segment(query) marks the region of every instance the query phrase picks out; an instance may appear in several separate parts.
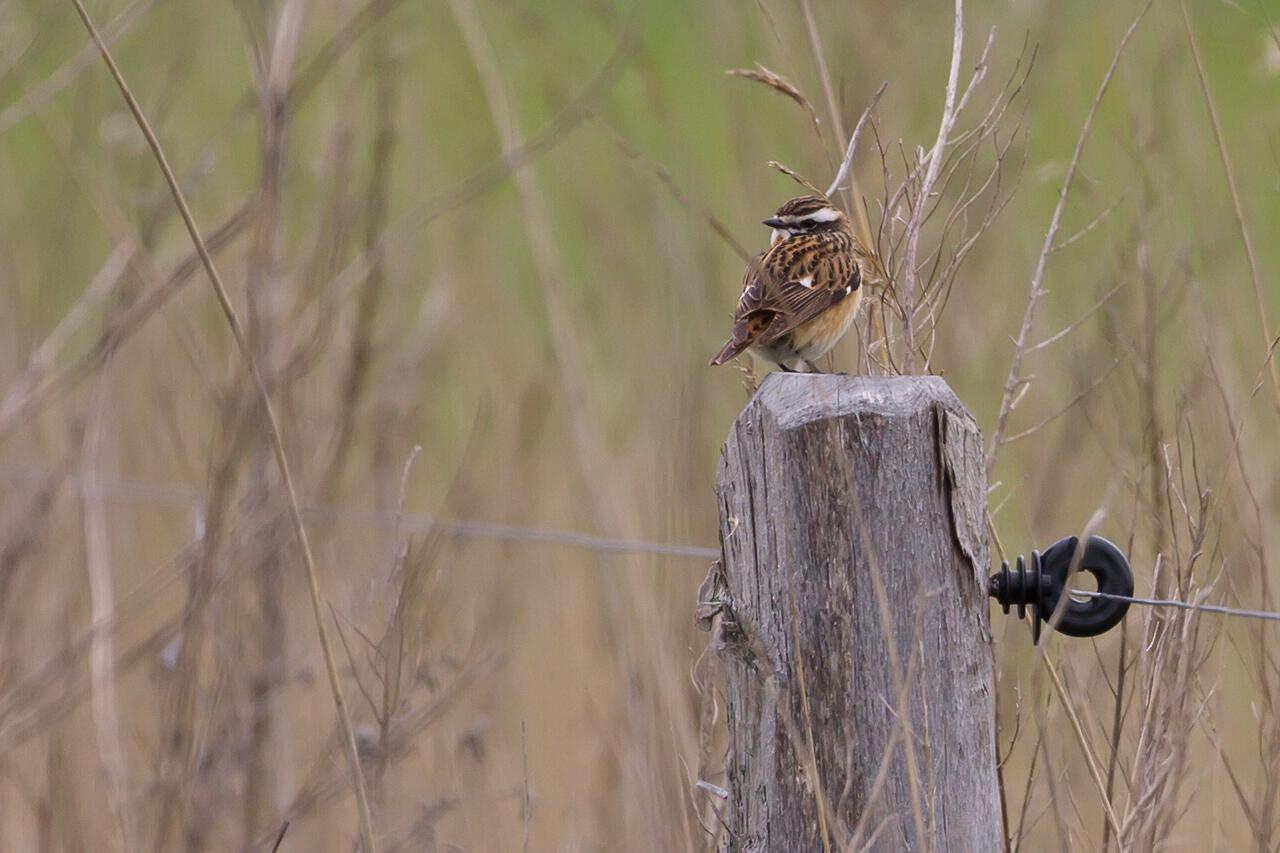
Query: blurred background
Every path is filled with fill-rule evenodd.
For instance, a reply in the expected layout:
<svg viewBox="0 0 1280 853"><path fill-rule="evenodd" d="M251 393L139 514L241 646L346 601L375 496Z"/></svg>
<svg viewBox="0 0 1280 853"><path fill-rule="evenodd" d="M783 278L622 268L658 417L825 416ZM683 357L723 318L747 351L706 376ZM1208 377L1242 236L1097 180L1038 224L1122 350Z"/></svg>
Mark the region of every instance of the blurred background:
<svg viewBox="0 0 1280 853"><path fill-rule="evenodd" d="M705 366L726 336L745 261L768 243L760 220L801 190L771 159L826 188L851 130L883 81L889 84L862 132L853 170L866 226L892 275L831 359L838 371L942 374L980 422L988 443L992 528L1009 557L1090 528L1129 551L1142 593L1275 610L1280 389L1268 360L1280 322L1280 3L1159 0L1135 26L1093 120L1053 239L1045 239L1086 118L1140 3L967 2L959 90L977 74L928 193L924 160L937 141L952 50L953 6L886 2L398 0L91 0L86 4L165 149L243 321L283 424L383 850L706 850L720 803L696 782L723 783L724 742L716 663L691 618L696 590L717 543L713 487L720 443L763 370ZM358 825L300 557L254 390L152 155L70 2L0 0L0 821L3 850L269 850L287 820L284 849L351 849ZM1037 654L1024 624L993 616L1006 830L1025 849L1270 850L1280 843L1280 676L1268 622L1134 609L1123 628L1091 642L1054 638Z"/></svg>

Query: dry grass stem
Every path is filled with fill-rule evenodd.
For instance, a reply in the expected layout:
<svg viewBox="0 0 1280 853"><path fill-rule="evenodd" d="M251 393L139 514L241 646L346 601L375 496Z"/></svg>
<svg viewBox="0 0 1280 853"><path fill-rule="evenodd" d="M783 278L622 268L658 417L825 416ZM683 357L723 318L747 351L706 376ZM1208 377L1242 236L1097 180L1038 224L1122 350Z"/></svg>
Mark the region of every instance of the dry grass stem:
<svg viewBox="0 0 1280 853"><path fill-rule="evenodd" d="M348 763L356 796L361 836L365 853L376 853L372 825L353 728L350 720L324 620L322 601L316 569L300 508L279 425L268 391L237 313L224 286L161 146L119 70L107 47L80 0L73 0L78 14L100 52L148 143L169 186L192 241L195 246L255 387L267 422L276 464L280 472L287 495L291 520L302 552L315 624L319 638L340 727L344 733Z"/></svg>

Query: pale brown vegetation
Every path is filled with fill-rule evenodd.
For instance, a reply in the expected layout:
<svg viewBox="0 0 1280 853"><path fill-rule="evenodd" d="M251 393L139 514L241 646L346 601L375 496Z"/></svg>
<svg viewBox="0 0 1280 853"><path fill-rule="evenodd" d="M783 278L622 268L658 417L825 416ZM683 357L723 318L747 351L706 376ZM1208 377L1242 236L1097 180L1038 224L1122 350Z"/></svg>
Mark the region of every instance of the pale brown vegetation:
<svg viewBox="0 0 1280 853"><path fill-rule="evenodd" d="M1262 5L1112 4L1075 17L1051 5L968 4L906 12L900 4L652 2L624 15L603 3L498 4L459 0L428 9L392 0L215 4L87 3L153 137L149 146L68 1L0 3L0 827L0 849L351 849L359 843L362 786L378 849L707 849L722 830L724 749L717 663L690 619L715 538L714 455L756 374L703 368L730 315L744 261L767 239L757 222L796 188L769 160L840 198L879 253L887 280L831 362L850 372L943 374L986 431L992 549L1009 556L1089 528L1130 553L1142 594L1274 610L1278 446L1274 272L1279 266L1274 100L1276 31ZM1093 642L1054 637L1032 650L1021 624L994 622L1004 816L1010 849L1272 849L1280 839L1280 680L1272 623L1136 607L1123 627ZM162 150L203 239L188 231L155 157ZM877 836L866 821L828 831L856 848ZM814 790L838 803L841 787L806 763ZM804 706L793 709L796 743L810 740ZM242 342L227 334L227 316L244 318Z"/></svg>

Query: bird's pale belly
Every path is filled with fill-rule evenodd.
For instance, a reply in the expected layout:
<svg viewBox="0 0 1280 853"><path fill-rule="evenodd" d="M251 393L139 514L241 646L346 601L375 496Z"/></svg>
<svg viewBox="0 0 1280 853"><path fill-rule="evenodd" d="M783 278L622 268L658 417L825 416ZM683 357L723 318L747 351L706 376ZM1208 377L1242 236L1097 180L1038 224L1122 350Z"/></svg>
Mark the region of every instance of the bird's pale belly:
<svg viewBox="0 0 1280 853"><path fill-rule="evenodd" d="M861 288L812 320L767 345L761 345L754 348L762 357L778 364L789 364L799 359L811 363L831 350L848 329L857 313L862 294Z"/></svg>

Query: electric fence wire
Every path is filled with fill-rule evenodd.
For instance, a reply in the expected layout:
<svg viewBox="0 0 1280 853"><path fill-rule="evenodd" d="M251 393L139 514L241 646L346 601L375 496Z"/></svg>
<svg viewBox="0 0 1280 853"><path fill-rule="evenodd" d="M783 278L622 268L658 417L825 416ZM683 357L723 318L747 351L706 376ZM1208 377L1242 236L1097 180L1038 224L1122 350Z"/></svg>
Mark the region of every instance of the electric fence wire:
<svg viewBox="0 0 1280 853"><path fill-rule="evenodd" d="M345 521L383 527L398 527L402 532L412 534L437 533L457 538L499 541L556 544L604 553L627 553L695 559L714 559L720 556L720 549L694 545L661 543L602 536L548 528L515 525L479 520L445 519L419 513L378 510L339 504L304 504L301 508L304 515L338 522ZM168 505L199 510L203 495L197 489L133 479L96 475L93 480L98 493L132 503ZM53 476L51 469L33 464L0 465L0 476L31 481L44 481ZM86 475L73 473L66 476L67 483L82 490L86 487Z"/></svg>
<svg viewBox="0 0 1280 853"><path fill-rule="evenodd" d="M405 513L398 516L402 531L410 533L440 533L461 538L556 544L609 553L633 553L696 559L717 559L722 555L718 548L615 538L547 528L529 527L474 520L449 520L416 513ZM132 479L100 477L96 479L100 490L125 500L143 503L162 503L199 507L199 490ZM1169 599L1142 598L1072 588L1072 596L1117 600L1143 606L1171 608L1237 617L1280 622L1280 613ZM396 524L396 512L337 505L303 506L307 515L384 525ZM27 479L39 479L51 476L50 470L39 465L0 465L0 473ZM83 489L84 476L72 474L66 479Z"/></svg>
<svg viewBox="0 0 1280 853"><path fill-rule="evenodd" d="M1126 596L1087 590L1071 589L1070 594L1076 596L1123 601L1144 606L1173 608L1193 611L1213 613L1232 617L1249 618L1270 621L1280 621L1280 612L1275 612L1229 607L1225 606L1184 601L1176 599L1161 599Z"/></svg>

